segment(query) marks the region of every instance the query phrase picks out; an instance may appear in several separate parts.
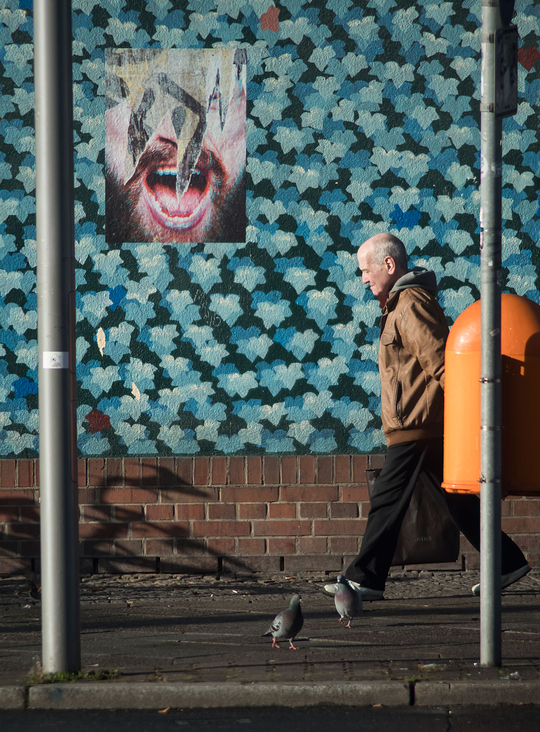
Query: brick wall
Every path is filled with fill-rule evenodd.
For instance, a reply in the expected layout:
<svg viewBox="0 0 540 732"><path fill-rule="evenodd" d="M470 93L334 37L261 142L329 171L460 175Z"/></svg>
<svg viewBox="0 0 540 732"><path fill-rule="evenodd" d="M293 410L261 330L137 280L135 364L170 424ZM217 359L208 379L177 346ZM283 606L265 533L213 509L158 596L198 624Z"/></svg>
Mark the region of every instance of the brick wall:
<svg viewBox="0 0 540 732"><path fill-rule="evenodd" d="M368 511L368 496L364 469L382 465L382 456L324 456L79 459L79 494L81 565L82 572L173 572L190 573L232 571L237 573L323 571L336 574L358 550ZM39 464L38 460L0 460L0 574L39 568ZM508 499L503 502L503 528L517 540L532 566L540 566L540 497ZM462 539L459 567L477 568L478 554Z"/></svg>

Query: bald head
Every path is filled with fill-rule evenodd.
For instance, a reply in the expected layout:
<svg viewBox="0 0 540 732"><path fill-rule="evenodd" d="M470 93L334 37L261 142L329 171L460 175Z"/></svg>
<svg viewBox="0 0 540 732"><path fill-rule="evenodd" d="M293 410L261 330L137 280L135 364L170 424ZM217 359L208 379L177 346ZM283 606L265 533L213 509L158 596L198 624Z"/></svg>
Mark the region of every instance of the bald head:
<svg viewBox="0 0 540 732"><path fill-rule="evenodd" d="M357 255L360 271L361 269L363 283L369 285L374 296L378 298L382 307L386 301L389 293L396 281L408 271L407 256L403 242L393 235L388 233L381 233L370 238L360 246Z"/></svg>

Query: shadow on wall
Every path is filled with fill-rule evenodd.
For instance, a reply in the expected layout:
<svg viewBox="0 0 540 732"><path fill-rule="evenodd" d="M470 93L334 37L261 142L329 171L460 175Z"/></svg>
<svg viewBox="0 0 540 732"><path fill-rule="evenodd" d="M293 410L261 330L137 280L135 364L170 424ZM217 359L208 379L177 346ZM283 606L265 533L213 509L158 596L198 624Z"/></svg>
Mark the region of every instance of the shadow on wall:
<svg viewBox="0 0 540 732"><path fill-rule="evenodd" d="M119 573L134 572L193 573L251 572L251 568L236 556L236 538L230 535L230 526L237 522L233 514L236 507L219 502L219 489L214 487L195 487L176 473L160 465L150 466L137 459L131 463L139 468L130 476L126 470L114 471L115 461L104 461L104 465L112 464L112 470L104 467L102 484L79 488L79 531L82 573Z"/></svg>

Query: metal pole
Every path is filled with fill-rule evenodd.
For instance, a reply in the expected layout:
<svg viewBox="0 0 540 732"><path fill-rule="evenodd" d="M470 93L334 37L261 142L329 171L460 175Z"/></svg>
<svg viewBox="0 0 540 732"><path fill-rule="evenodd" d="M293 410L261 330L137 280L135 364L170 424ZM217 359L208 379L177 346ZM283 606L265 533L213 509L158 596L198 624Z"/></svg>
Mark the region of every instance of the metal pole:
<svg viewBox="0 0 540 732"><path fill-rule="evenodd" d="M496 32L499 21L498 5L490 0L482 0L481 137L481 208L480 212L481 240L481 472L482 479L481 494L480 610L481 650L481 665L501 666L501 352L501 283L502 159L502 121L497 117L495 106Z"/></svg>
<svg viewBox="0 0 540 732"><path fill-rule="evenodd" d="M39 388L40 435L41 537L42 621L42 654L43 672L50 673L80 670L79 580L75 386L75 319L72 95L71 0L34 0L37 208Z"/></svg>

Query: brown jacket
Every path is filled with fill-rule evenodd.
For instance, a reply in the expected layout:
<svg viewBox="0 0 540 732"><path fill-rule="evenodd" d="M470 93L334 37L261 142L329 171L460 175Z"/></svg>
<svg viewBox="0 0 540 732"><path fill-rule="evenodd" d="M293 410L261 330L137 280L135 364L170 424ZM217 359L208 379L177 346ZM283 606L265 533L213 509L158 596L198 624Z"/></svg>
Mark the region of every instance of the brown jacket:
<svg viewBox="0 0 540 732"><path fill-rule="evenodd" d="M379 370L381 381L381 414L383 429L388 446L399 443L443 436L444 366L445 345L448 334L448 328L443 311L436 299L436 281L434 273L418 267L409 272L394 285L382 313L381 334L379 349Z"/></svg>

